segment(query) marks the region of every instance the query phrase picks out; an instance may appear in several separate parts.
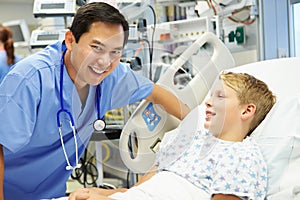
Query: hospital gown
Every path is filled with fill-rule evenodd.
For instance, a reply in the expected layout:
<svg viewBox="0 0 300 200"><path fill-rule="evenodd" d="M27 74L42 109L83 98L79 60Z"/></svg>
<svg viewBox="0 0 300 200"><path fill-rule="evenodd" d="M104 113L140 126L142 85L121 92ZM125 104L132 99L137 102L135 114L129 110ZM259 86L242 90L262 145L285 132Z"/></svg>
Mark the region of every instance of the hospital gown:
<svg viewBox="0 0 300 200"><path fill-rule="evenodd" d="M267 168L259 148L252 138L248 137L243 142L236 142L224 141L216 138L204 131L190 132L183 132L176 129L166 134L160 146L160 150L157 156L156 163L158 166L158 173L150 179L138 186L136 186L123 193L117 193L110 196L111 198L119 200L176 200L180 199L191 200L209 200L213 194L232 194L241 197L242 199L263 200L266 194L267 174Z"/></svg>
<svg viewBox="0 0 300 200"><path fill-rule="evenodd" d="M60 74L62 50L62 42L57 42L31 56L19 61L2 82L0 86L0 142L3 146L5 162L4 193L6 200L37 200L65 196L66 184L71 172L66 170L66 161L59 137L57 121L57 113L60 108ZM120 63L116 69L101 83L100 112L101 118L109 110L121 107L143 99L151 93L153 88L153 83L147 79L135 73L126 65ZM77 134L79 157L83 152L93 132L93 122L97 118L96 99L96 87L91 85L85 106L81 105L80 98L64 66L63 81L63 107L72 113L75 123ZM63 132L63 139L71 165L75 166L75 149L74 138L67 117L62 114Z"/></svg>

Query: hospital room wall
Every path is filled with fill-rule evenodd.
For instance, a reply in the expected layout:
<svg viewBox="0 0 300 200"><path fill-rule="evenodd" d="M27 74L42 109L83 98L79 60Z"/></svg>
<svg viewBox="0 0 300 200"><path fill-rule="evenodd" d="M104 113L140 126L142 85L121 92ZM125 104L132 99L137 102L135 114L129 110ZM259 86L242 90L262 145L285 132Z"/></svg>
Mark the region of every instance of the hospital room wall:
<svg viewBox="0 0 300 200"><path fill-rule="evenodd" d="M5 0L0 0L0 23L2 23L6 21L21 19L25 19L29 26L35 26L37 25L37 21L34 17L32 12L33 8L33 1L28 0L28 2L13 2L15 1L10 2Z"/></svg>
<svg viewBox="0 0 300 200"><path fill-rule="evenodd" d="M259 0L260 9L259 7L260 31L261 38L260 47L260 59L263 60L279 58L284 57L289 57L292 55L290 47L290 36L289 32L290 28L289 26L290 16L289 18L290 0Z"/></svg>
<svg viewBox="0 0 300 200"><path fill-rule="evenodd" d="M291 56L290 49L289 26L289 6L290 0L257 0L259 5L259 14L260 26L258 34L260 34L259 48L257 50L258 60L272 59L280 57ZM28 24L30 29L32 30L36 28L38 24L38 20L34 18L32 12L33 0L0 0L0 23L11 20L18 19L25 19ZM238 55L235 57L243 57L247 58L247 56L239 55L239 53L235 53ZM251 51L252 53L252 57L255 58L255 52Z"/></svg>

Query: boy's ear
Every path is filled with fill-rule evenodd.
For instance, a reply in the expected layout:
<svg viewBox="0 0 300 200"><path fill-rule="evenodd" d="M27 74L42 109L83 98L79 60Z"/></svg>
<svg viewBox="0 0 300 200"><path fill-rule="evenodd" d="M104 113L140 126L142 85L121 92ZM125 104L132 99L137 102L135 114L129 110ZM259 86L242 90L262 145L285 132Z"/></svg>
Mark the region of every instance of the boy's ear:
<svg viewBox="0 0 300 200"><path fill-rule="evenodd" d="M246 105L242 113L242 120L246 120L254 116L256 109L256 105L252 103L250 103Z"/></svg>

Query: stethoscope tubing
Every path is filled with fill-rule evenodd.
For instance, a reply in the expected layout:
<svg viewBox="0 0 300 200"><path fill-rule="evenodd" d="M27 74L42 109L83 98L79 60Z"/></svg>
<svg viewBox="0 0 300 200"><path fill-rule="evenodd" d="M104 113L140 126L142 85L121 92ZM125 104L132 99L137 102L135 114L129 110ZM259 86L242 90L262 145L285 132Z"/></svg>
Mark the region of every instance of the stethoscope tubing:
<svg viewBox="0 0 300 200"><path fill-rule="evenodd" d="M64 155L67 163L66 170L71 170L80 167L79 163L78 152L78 144L77 140L76 133L75 123L71 112L64 108L63 89L63 80L64 62L64 58L66 51L67 50L65 45L63 43L62 49L62 53L60 67L60 79L59 83L60 89L59 100L60 104L60 108L57 112L57 124L59 131L60 139ZM68 157L64 143L63 138L62 124L60 118L61 113L65 113L68 115L71 129L72 129L74 139L75 147L75 153L76 165L74 166L71 165L69 160ZM100 103L99 99L101 94L101 90L100 86L97 86L96 91L96 100L97 118L95 122L100 120L104 123L103 128L105 127L105 122L101 119L100 110Z"/></svg>

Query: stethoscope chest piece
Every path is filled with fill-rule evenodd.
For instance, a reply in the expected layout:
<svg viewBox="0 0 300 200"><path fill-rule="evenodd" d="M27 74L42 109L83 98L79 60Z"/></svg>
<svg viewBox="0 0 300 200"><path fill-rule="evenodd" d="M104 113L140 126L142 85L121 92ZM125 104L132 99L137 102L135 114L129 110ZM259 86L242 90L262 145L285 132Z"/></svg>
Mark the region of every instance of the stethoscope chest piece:
<svg viewBox="0 0 300 200"><path fill-rule="evenodd" d="M102 131L105 127L106 125L104 121L100 119L96 119L93 124L94 130L98 131Z"/></svg>

